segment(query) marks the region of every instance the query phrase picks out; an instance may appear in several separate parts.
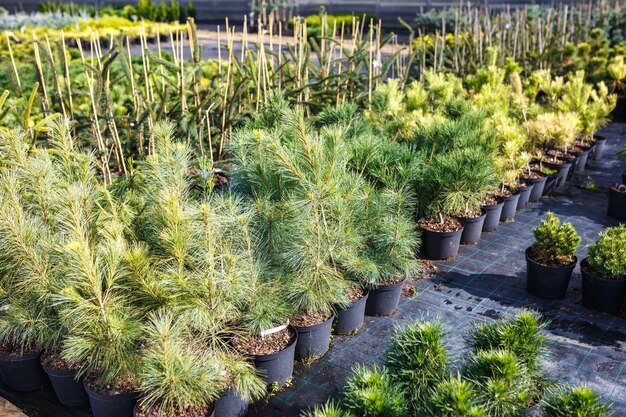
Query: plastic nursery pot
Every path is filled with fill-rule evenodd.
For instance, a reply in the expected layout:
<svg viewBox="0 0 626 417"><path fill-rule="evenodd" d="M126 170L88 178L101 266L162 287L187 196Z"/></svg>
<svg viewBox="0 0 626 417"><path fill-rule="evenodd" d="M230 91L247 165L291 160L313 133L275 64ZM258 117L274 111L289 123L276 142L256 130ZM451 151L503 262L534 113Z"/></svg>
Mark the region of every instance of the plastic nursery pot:
<svg viewBox="0 0 626 417"><path fill-rule="evenodd" d="M533 186L530 192L528 201L532 203L533 202L537 202L542 197L543 193L548 177L544 175L542 177L534 179L525 179L526 184Z"/></svg>
<svg viewBox="0 0 626 417"><path fill-rule="evenodd" d="M556 189L558 178L559 178L558 173L556 173L547 176L546 181L542 195L543 196L550 195Z"/></svg>
<svg viewBox="0 0 626 417"><path fill-rule="evenodd" d="M527 207L530 200L530 196L534 188L534 184L526 184L526 186L521 186L520 189L520 194L517 205L517 211L522 210L526 208Z"/></svg>
<svg viewBox="0 0 626 417"><path fill-rule="evenodd" d="M569 170L572 164L568 162L563 161L561 164L543 161L543 165L546 167L557 172L554 185L554 188L558 188L564 185L568 177ZM552 188L549 192L553 192Z"/></svg>
<svg viewBox="0 0 626 417"><path fill-rule="evenodd" d="M487 213L484 208L481 210L482 214L478 217L459 217L459 219L463 224L463 230L460 243L463 245L470 245L477 244L480 240L485 220Z"/></svg>
<svg viewBox="0 0 626 417"><path fill-rule="evenodd" d="M618 219L626 219L626 192L622 192L618 191L613 188L609 188L608 205L607 216Z"/></svg>
<svg viewBox="0 0 626 417"><path fill-rule="evenodd" d="M574 174L583 174L586 168L587 163L589 155L591 151L590 147L580 152L576 152L574 153L577 157L577 161L573 171Z"/></svg>
<svg viewBox="0 0 626 417"><path fill-rule="evenodd" d="M595 142L595 146L593 150L593 153L589 156L592 160L596 161L601 159L603 155L606 142L606 137L599 135L594 135Z"/></svg>
<svg viewBox="0 0 626 417"><path fill-rule="evenodd" d="M141 393L136 392L124 393L109 395L97 392L89 387L89 384L84 383L84 388L87 393L93 416L94 417L133 417L137 401Z"/></svg>
<svg viewBox="0 0 626 417"><path fill-rule="evenodd" d="M43 368L50 380L54 391L60 403L68 407L75 408L85 406L90 403L82 381L77 379L76 378L76 370L57 370L43 366Z"/></svg>
<svg viewBox="0 0 626 417"><path fill-rule="evenodd" d="M20 392L26 392L35 391L41 389L45 383L45 376L40 361L40 352L33 352L20 356L0 355L0 376L7 387L12 390Z"/></svg>
<svg viewBox="0 0 626 417"><path fill-rule="evenodd" d="M585 307L600 311L614 314L620 312L624 304L626 297L626 275L621 279L606 279L599 276L594 273L589 266L585 258L581 263L582 285L582 303Z"/></svg>
<svg viewBox="0 0 626 417"><path fill-rule="evenodd" d="M387 316L392 314L397 310L399 303L403 286L404 286L404 280L401 281L390 285L380 285L369 291L367 302L366 301L365 315L377 317L382 316Z"/></svg>
<svg viewBox="0 0 626 417"><path fill-rule="evenodd" d="M246 415L248 411L249 403L238 395L238 394L234 389L230 388L222 393L215 403L214 411L213 413L215 417L242 417Z"/></svg>
<svg viewBox="0 0 626 417"><path fill-rule="evenodd" d="M483 209L486 211L486 215L483 226L483 232L495 232L498 228L504 204L504 201L498 196L498 203L493 205L483 205Z"/></svg>
<svg viewBox="0 0 626 417"><path fill-rule="evenodd" d="M619 123L626 122L626 97L622 95L618 95L616 105L611 114L611 118L614 123Z"/></svg>
<svg viewBox="0 0 626 417"><path fill-rule="evenodd" d="M517 210L517 206L519 201L521 192L519 190L517 193L510 196L503 197L504 203L500 219L501 222L506 222L513 221Z"/></svg>
<svg viewBox="0 0 626 417"><path fill-rule="evenodd" d="M363 296L357 300L354 301L344 308L338 307L336 309L336 318L333 333L337 335L346 335L353 334L362 327L364 320L366 306L369 294L369 292L365 292Z"/></svg>
<svg viewBox="0 0 626 417"><path fill-rule="evenodd" d="M443 260L451 258L457 255L458 253L461 237L464 229L462 226L460 229L449 232L435 232L423 229L421 229L422 233L422 250L427 258L435 260Z"/></svg>
<svg viewBox="0 0 626 417"><path fill-rule="evenodd" d="M625 170L622 174L622 184L625 185L626 185L626 172Z"/></svg>
<svg viewBox="0 0 626 417"><path fill-rule="evenodd" d="M572 274L577 262L577 257L572 264L564 266L549 266L538 263L529 257L531 247L526 249L525 255L527 264L527 291L538 297L548 299L560 299L564 298L567 291Z"/></svg>
<svg viewBox="0 0 626 417"><path fill-rule="evenodd" d="M298 334L298 340L295 349L295 360L302 360L310 358L317 358L323 355L328 351L332 326L335 317L333 314L330 318L323 322L315 325L303 327L293 326Z"/></svg>
<svg viewBox="0 0 626 417"><path fill-rule="evenodd" d="M293 335L292 339L287 347L281 351L269 354L259 355L251 355L255 367L263 373L266 381L270 386L276 383L279 387L283 387L286 383L292 377L295 352L295 348L298 341L298 334L296 330L293 326L288 326Z"/></svg>

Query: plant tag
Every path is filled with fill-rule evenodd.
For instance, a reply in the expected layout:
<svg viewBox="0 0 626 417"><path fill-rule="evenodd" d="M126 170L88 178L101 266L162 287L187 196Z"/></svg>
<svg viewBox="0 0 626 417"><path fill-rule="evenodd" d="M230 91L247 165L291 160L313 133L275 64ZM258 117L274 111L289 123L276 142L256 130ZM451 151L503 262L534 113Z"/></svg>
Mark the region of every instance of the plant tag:
<svg viewBox="0 0 626 417"><path fill-rule="evenodd" d="M265 337L272 334L279 332L287 328L289 324L289 320L287 320L287 322L283 325L266 330L261 332L261 337Z"/></svg>

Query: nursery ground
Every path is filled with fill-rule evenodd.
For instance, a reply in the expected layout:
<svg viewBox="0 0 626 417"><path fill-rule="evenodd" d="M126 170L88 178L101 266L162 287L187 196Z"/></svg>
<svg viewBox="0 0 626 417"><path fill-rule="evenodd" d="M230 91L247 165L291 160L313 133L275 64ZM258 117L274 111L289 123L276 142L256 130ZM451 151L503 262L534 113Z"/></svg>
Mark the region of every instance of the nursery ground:
<svg viewBox="0 0 626 417"><path fill-rule="evenodd" d="M550 338L550 354L545 367L552 377L566 383L586 383L614 403L616 416L626 416L626 315L614 316L593 312L581 306L580 273L576 270L566 298L559 301L545 301L525 292L525 268L524 251L532 242L532 229L550 210L574 224L583 240L578 256L584 257L586 244L590 243L603 228L618 223L606 216L607 186L620 180L623 164L614 155L626 142L626 124L612 124L602 132L608 137L604 159L591 165L584 177L576 178L561 192L518 213L515 222L501 225L497 232L484 235L478 246L462 247L457 258L444 262L436 262L436 273L422 275L412 282L417 294L411 298L403 298L399 310L391 317L367 318L363 329L355 336L334 338L329 351L324 357L310 364L298 364L292 384L265 401L253 406L248 417L296 417L305 409L335 396L355 365L381 363L395 327L420 319L437 318L446 324L450 332L446 340L457 364L464 351L464 338L474 322L492 320L514 314L523 309L540 310L551 322L548 331ZM83 409L69 410L58 403L50 387L38 392L21 394L9 391L0 385L0 394L15 404L31 417L90 417L90 411ZM593 192L582 189L577 185L592 178L601 191Z"/></svg>
<svg viewBox="0 0 626 417"><path fill-rule="evenodd" d="M603 160L591 164L584 176L575 178L561 192L532 205L517 214L515 222L501 225L497 232L484 235L479 245L462 247L456 259L435 263L437 270L433 276L421 278L413 283L417 291L416 296L402 300L399 309L393 316L385 318L367 318L363 329L355 336L334 338L329 352L322 358L309 366L298 365L292 386L278 393L268 402L256 405L248 416L277 417L295 416L308 407L322 403L335 395L355 365L381 363L395 327L423 318L437 318L447 325L450 332L446 340L457 364L464 351L464 338L474 322L489 321L514 314L524 309L539 310L551 323L548 329L550 345L545 367L552 377L564 383L586 383L614 404L615 416L626 416L626 314L615 316L595 312L581 306L581 277L577 267L565 300L554 301L543 300L528 294L525 289L525 249L533 243L532 230L549 211L553 211L563 220L572 222L582 237L578 258L585 257L586 247L603 228L618 223L606 216L607 199L606 186L619 181L624 165L614 154L626 144L626 124L612 124L602 131L608 138ZM592 192L579 187L591 178L602 191Z"/></svg>

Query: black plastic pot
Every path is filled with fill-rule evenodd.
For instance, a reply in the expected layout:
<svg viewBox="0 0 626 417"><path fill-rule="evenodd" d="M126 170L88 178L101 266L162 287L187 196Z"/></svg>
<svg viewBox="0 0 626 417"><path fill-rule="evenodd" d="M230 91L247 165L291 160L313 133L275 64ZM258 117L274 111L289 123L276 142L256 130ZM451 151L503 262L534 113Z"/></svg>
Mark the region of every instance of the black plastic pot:
<svg viewBox="0 0 626 417"><path fill-rule="evenodd" d="M608 216L618 219L626 219L626 193L619 192L611 188L609 189L608 204L608 208L607 212Z"/></svg>
<svg viewBox="0 0 626 417"><path fill-rule="evenodd" d="M347 335L352 334L361 328L364 322L365 310L369 294L367 291L361 298L352 302L351 304L344 308L336 307L336 318L334 326L334 334L339 335Z"/></svg>
<svg viewBox="0 0 626 417"><path fill-rule="evenodd" d="M626 97L622 95L618 95L616 105L611 114L613 123L621 123L626 122Z"/></svg>
<svg viewBox="0 0 626 417"><path fill-rule="evenodd" d="M213 413L215 417L242 417L247 414L249 405L248 401L242 399L234 389L227 389L220 396L215 403L214 411Z"/></svg>
<svg viewBox="0 0 626 417"><path fill-rule="evenodd" d="M626 185L626 172L625 170L622 174L622 184L625 185Z"/></svg>
<svg viewBox="0 0 626 417"><path fill-rule="evenodd" d="M252 357L255 367L263 373L265 379L270 386L276 383L279 387L283 387L292 376L293 372L295 349L298 339L298 334L296 330L293 326L289 326L294 335L289 345L281 351L264 355L252 355Z"/></svg>
<svg viewBox="0 0 626 417"><path fill-rule="evenodd" d="M558 178L559 178L558 173L557 173L546 176L546 181L542 195L544 196L549 195L556 189Z"/></svg>
<svg viewBox="0 0 626 417"><path fill-rule="evenodd" d="M20 356L10 356L0 355L0 376L3 382L9 389L20 392L26 392L35 391L41 389L45 383L45 375L40 363L40 352L34 352Z"/></svg>
<svg viewBox="0 0 626 417"><path fill-rule="evenodd" d="M498 197L498 203L494 205L488 205L490 206L483 205L482 209L483 208L486 212L486 216L484 222L482 232L495 232L498 228L504 204L504 201Z"/></svg>
<svg viewBox="0 0 626 417"><path fill-rule="evenodd" d="M620 312L624 304L626 297L626 275L621 280L609 280L598 276L590 270L586 258L581 263L582 285L582 304L586 307L599 311L616 314Z"/></svg>
<svg viewBox="0 0 626 417"><path fill-rule="evenodd" d="M525 179L526 184L533 186L530 192L528 201L532 203L533 202L537 202L542 197L548 176L542 176L541 178L531 179Z"/></svg>
<svg viewBox="0 0 626 417"><path fill-rule="evenodd" d="M487 213L485 209L482 209L482 214L478 217L460 217L459 219L463 224L463 231L461 237L461 245L470 245L477 244L480 240L485 220Z"/></svg>
<svg viewBox="0 0 626 417"><path fill-rule="evenodd" d="M510 196L503 197L504 201L502 212L500 217L500 221L505 222L513 221L516 213L518 204L520 197L520 192L518 192Z"/></svg>
<svg viewBox="0 0 626 417"><path fill-rule="evenodd" d="M112 395L101 394L91 389L87 383L84 383L84 387L89 399L93 417L133 417L136 404L140 394L137 392L124 393Z"/></svg>
<svg viewBox="0 0 626 417"><path fill-rule="evenodd" d="M534 188L534 184L527 184L526 186L520 187L520 193L517 205L517 211L525 209L528 205L530 198L530 196Z"/></svg>
<svg viewBox="0 0 626 417"><path fill-rule="evenodd" d="M378 317L379 316L387 316L392 314L397 310L401 295L402 289L404 285L404 280L401 282L389 285L380 285L375 288L370 290L366 304L365 315Z"/></svg>
<svg viewBox="0 0 626 417"><path fill-rule="evenodd" d="M583 174L586 168L587 163L589 155L591 151L591 148L589 148L583 151L574 153L577 157L576 165L573 169L573 173L576 174Z"/></svg>
<svg viewBox="0 0 626 417"><path fill-rule="evenodd" d="M60 403L68 407L75 408L85 406L90 403L82 381L76 379L76 371L72 370L55 370L44 366L43 368L50 380L54 391Z"/></svg>
<svg viewBox="0 0 626 417"><path fill-rule="evenodd" d="M549 162L543 162L543 165L549 169L557 171L557 174L555 180L554 188L558 188L564 185L568 177L568 174L571 166L571 162L563 162L562 164L558 164ZM550 192L554 191L552 189Z"/></svg>
<svg viewBox="0 0 626 417"><path fill-rule="evenodd" d="M595 142L595 146L592 153L590 157L592 160L596 161L601 159L603 155L606 142L606 137L598 135L594 135Z"/></svg>
<svg viewBox="0 0 626 417"><path fill-rule="evenodd" d="M301 360L320 357L325 354L329 348L332 326L335 316L333 315L324 322L311 326L302 327L294 326L298 334L298 339L295 350L295 360Z"/></svg>
<svg viewBox="0 0 626 417"><path fill-rule="evenodd" d="M526 249L525 255L527 264L527 291L538 297L548 299L560 299L564 298L574 269L578 260L576 258L571 265L555 267L544 265L536 262L529 257L530 247Z"/></svg>
<svg viewBox="0 0 626 417"><path fill-rule="evenodd" d="M450 232L435 232L423 229L422 230L422 249L425 256L430 259L439 260L443 260L448 259L457 255L462 235L464 229L462 226L460 229Z"/></svg>

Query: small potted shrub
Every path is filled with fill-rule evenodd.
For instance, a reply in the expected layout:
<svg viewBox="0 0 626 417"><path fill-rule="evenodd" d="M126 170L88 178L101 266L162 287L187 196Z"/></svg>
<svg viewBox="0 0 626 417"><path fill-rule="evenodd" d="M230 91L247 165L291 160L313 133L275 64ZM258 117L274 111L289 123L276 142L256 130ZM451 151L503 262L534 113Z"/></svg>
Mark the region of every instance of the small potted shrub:
<svg viewBox="0 0 626 417"><path fill-rule="evenodd" d="M214 405L220 394L220 388L225 378L221 365L215 356L193 336L192 332L181 319L177 319L168 311L160 311L152 315L146 327L146 342L142 349L141 365L138 377L140 390L144 393L134 410L134 417L170 416L193 417L208 417L214 415Z"/></svg>
<svg viewBox="0 0 626 417"><path fill-rule="evenodd" d="M578 133L578 125L579 121L577 115L572 112L549 112L538 115L535 119L528 122L527 126L531 139L536 146L543 147L547 152L541 163L548 168L557 171L556 187L562 186L567 179L573 157L568 156L567 149L574 141Z"/></svg>
<svg viewBox="0 0 626 417"><path fill-rule="evenodd" d="M609 188L608 204L607 215L614 218L621 219L626 219L626 184L612 184Z"/></svg>
<svg viewBox="0 0 626 417"><path fill-rule="evenodd" d="M569 223L562 224L557 216L550 212L547 216L538 226L533 229L533 234L536 242L526 250L527 274L527 290L538 297L553 299L560 299L564 297L568 287L571 276L577 262L576 252L581 240L573 226Z"/></svg>
<svg viewBox="0 0 626 417"><path fill-rule="evenodd" d="M599 234L599 238L588 246L588 255L581 263L581 271L583 278L583 284L582 288L583 296L582 301L584 306L605 312L616 313L620 311L624 303L626 295L626 225L622 225L608 228Z"/></svg>
<svg viewBox="0 0 626 417"><path fill-rule="evenodd" d="M369 417L386 416L405 417L409 416L403 391L393 381L390 371L383 367L375 366L370 368L361 366L355 369L352 375L347 381L341 393L341 404L345 410L356 416Z"/></svg>
<svg viewBox="0 0 626 417"><path fill-rule="evenodd" d="M482 173L486 171L480 167L490 163L486 153L478 148L465 148L435 155L430 162L426 163L418 189L419 199L421 203L419 212L423 216L418 220L418 225L422 232L422 251L426 257L433 259L446 259L456 256L464 229L462 221L455 217L460 214L465 217L482 217L481 203L486 195L485 184ZM481 179L475 181L475 174Z"/></svg>
<svg viewBox="0 0 626 417"><path fill-rule="evenodd" d="M385 316L395 312L399 303L404 281L415 266L415 255L420 242L410 215L415 210L415 201L407 187L398 190L386 189L369 193L362 217L362 223L365 236L366 247L362 249L354 260L342 257L342 264L351 276L358 277L362 285L369 290L365 311L367 316ZM350 326L341 325L347 330L357 324L361 325L356 318ZM337 326L342 323L338 319Z"/></svg>
<svg viewBox="0 0 626 417"><path fill-rule="evenodd" d="M225 384L223 385L221 394L215 403L215 415L219 417L244 417L248 412L250 402L261 399L266 393L267 386L266 379L263 378L263 372L258 370L254 364L239 354L220 347L217 351L217 357L218 361L224 369L225 379Z"/></svg>
<svg viewBox="0 0 626 417"><path fill-rule="evenodd" d="M524 181L527 185L533 185L528 197L528 202L532 203L538 201L543 195L547 180L548 180L548 174L543 171L541 165L532 165L529 162L520 174L520 180Z"/></svg>
<svg viewBox="0 0 626 417"><path fill-rule="evenodd" d="M543 414L547 417L577 417L581 416L596 417L611 417L613 413L610 406L602 400L598 394L586 386L583 385L569 388L567 387L559 387L552 389L542 401Z"/></svg>

